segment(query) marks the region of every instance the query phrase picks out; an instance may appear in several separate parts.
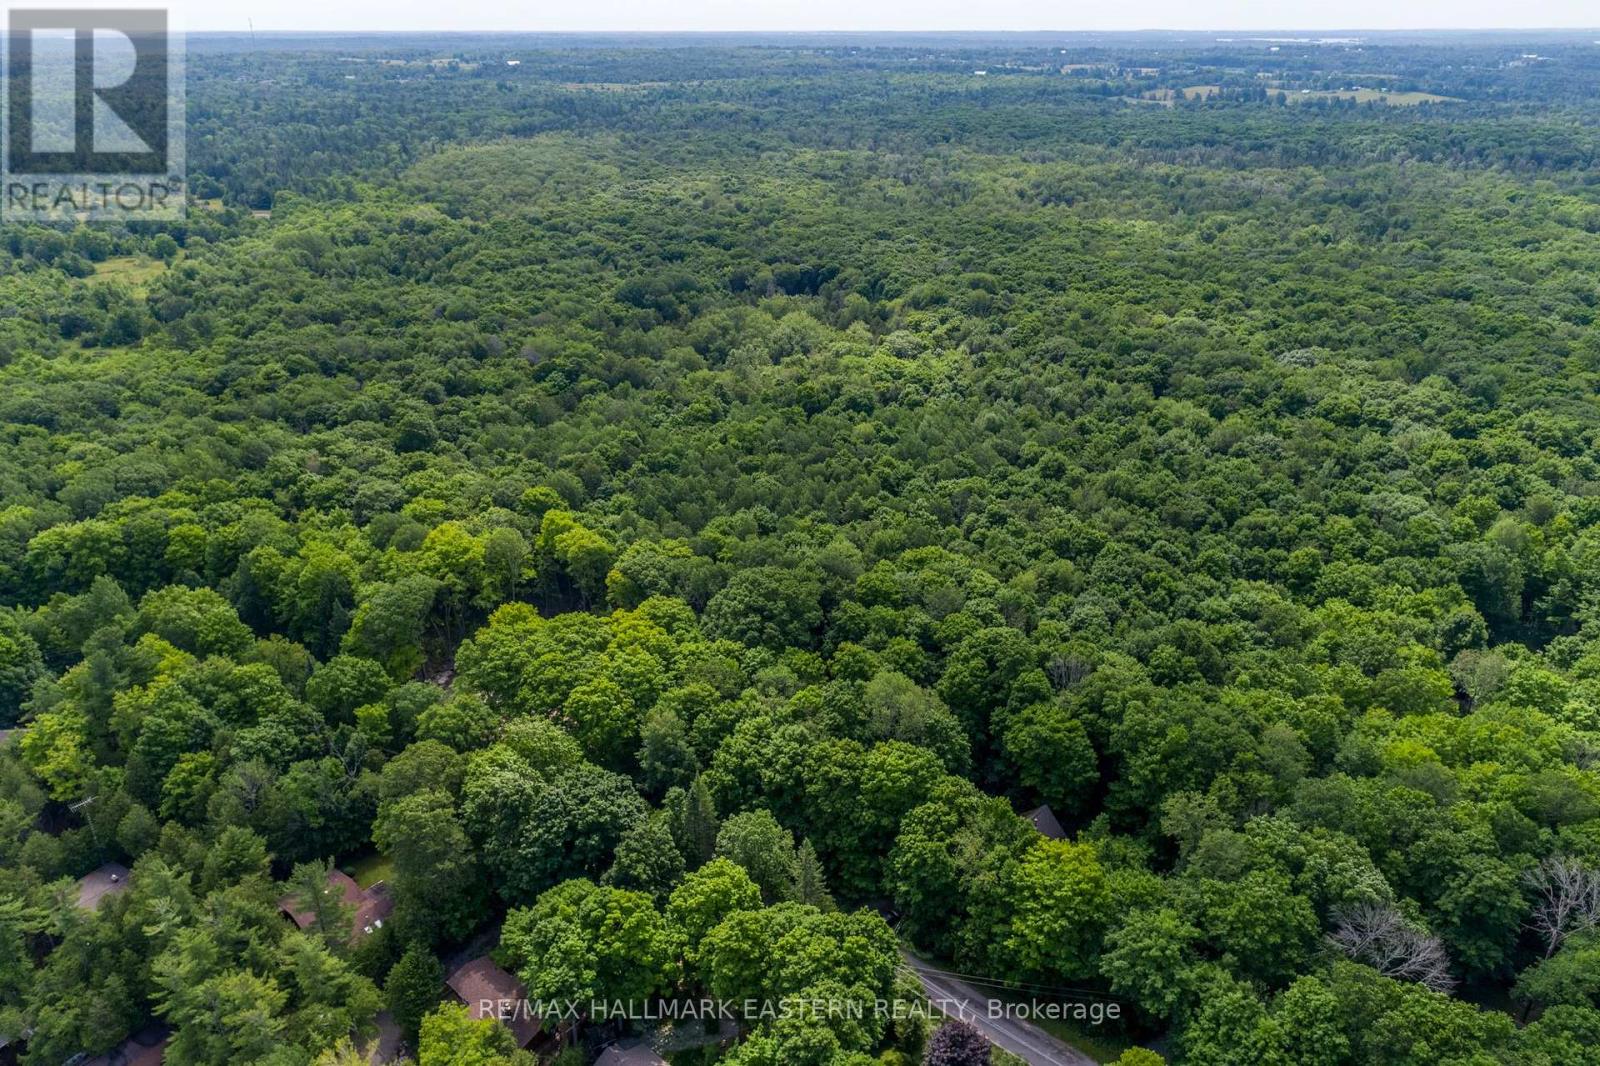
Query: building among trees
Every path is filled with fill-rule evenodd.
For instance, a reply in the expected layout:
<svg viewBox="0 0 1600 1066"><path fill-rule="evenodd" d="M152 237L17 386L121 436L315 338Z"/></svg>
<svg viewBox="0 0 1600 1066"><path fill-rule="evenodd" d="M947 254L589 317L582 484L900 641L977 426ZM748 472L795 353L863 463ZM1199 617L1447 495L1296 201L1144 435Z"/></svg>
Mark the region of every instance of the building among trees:
<svg viewBox="0 0 1600 1066"><path fill-rule="evenodd" d="M464 964L447 977L446 985L465 1004L473 1020L492 1019L500 1022L514 1034L519 1047L527 1048L541 1031L541 1021L532 1015L525 989L521 982L484 956Z"/></svg>

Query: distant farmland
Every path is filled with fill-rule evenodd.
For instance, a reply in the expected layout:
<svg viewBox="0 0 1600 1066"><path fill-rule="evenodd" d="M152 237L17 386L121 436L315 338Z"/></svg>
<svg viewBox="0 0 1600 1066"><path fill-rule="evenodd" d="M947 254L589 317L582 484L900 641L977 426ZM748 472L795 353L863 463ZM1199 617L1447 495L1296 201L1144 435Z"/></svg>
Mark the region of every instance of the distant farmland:
<svg viewBox="0 0 1600 1066"><path fill-rule="evenodd" d="M1373 89L1357 89L1359 90L1311 91L1298 91L1284 90L1291 100L1324 99L1346 99L1361 103L1376 102L1398 107L1415 106L1426 103L1447 103L1462 102L1460 98L1450 97L1418 91L1389 91Z"/></svg>

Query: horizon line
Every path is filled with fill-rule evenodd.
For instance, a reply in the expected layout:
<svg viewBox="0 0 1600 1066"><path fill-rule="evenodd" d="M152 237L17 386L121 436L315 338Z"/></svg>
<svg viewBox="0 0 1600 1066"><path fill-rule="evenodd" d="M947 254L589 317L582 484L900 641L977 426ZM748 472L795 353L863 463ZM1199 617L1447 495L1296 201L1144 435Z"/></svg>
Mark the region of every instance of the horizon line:
<svg viewBox="0 0 1600 1066"><path fill-rule="evenodd" d="M1088 29L1028 28L950 28L928 29L902 28L810 28L806 29L680 28L547 29L491 27L464 29L413 28L255 29L256 34L309 34L332 35L356 33L395 36L420 33L448 35L483 34L534 34L558 36L671 35L721 34L785 36L804 35L961 35L980 34L1013 35L1205 34L1221 33L1258 35L1270 33L1327 34L1490 33L1553 32L1588 33L1600 32L1600 24L1589 25L1423 26L1377 28L1351 27L1310 27L1298 26L1177 28L1160 26ZM189 33L251 33L250 28L211 28L185 30Z"/></svg>

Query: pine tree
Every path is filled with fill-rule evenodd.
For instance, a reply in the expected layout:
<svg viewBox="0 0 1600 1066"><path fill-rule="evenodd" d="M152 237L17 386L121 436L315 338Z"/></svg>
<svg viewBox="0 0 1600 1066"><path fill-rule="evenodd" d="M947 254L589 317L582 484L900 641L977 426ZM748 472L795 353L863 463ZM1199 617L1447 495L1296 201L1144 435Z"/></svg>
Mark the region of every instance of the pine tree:
<svg viewBox="0 0 1600 1066"><path fill-rule="evenodd" d="M825 912L835 910L835 904L826 886L825 875L820 859L809 838L803 839L797 851L794 897L798 902L811 905Z"/></svg>
<svg viewBox="0 0 1600 1066"><path fill-rule="evenodd" d="M349 941L353 927L354 909L346 901L340 888L328 882L334 868L332 859L300 863L295 866L287 883L298 909L311 915L312 921L305 931L321 936L330 947L343 948Z"/></svg>
<svg viewBox="0 0 1600 1066"><path fill-rule="evenodd" d="M687 790L677 787L670 789L662 803L669 815L669 828L688 870L698 869L713 857L720 825L710 793L703 776L698 776Z"/></svg>
<svg viewBox="0 0 1600 1066"><path fill-rule="evenodd" d="M639 823L623 835L616 848L614 862L601 880L607 885L649 893L659 904L664 903L668 895L685 873L684 863L666 824L665 818L658 814Z"/></svg>
<svg viewBox="0 0 1600 1066"><path fill-rule="evenodd" d="M416 1046L422 1018L439 1003L443 981L442 965L422 943L413 943L391 969L386 979L384 991L387 1006L411 1046Z"/></svg>

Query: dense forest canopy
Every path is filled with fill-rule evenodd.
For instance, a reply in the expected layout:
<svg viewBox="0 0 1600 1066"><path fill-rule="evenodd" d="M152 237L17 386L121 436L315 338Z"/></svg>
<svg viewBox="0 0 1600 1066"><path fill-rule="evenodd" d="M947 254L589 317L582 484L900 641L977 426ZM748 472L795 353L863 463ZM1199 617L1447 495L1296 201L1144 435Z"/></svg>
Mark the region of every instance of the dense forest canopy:
<svg viewBox="0 0 1600 1066"><path fill-rule="evenodd" d="M1155 35L823 38L196 37L188 49L192 206L186 222L116 228L0 226L0 960L0 1053L34 1066L107 1052L154 1023L174 1065L353 1063L384 1011L422 1066L586 1060L624 1022L550 1016L532 1053L504 1025L467 1016L443 978L485 951L537 1001L917 1000L900 947L1019 997L1072 995L1120 1005L1120 1020L1070 1037L1107 1060L1209 1064L1571 1064L1600 1059L1600 114L1600 41L1556 34L1186 39ZM867 1013L763 1019L673 1060L775 1066L980 1061L960 1030ZM394 912L376 924L326 886L344 870L358 894L382 880ZM1045 804L1065 831L1051 840L1018 814Z"/></svg>

